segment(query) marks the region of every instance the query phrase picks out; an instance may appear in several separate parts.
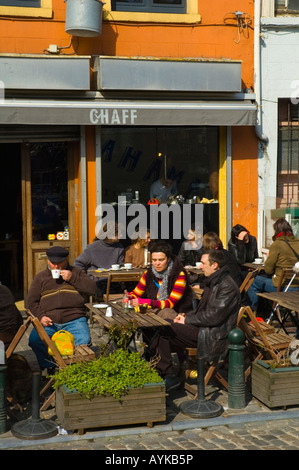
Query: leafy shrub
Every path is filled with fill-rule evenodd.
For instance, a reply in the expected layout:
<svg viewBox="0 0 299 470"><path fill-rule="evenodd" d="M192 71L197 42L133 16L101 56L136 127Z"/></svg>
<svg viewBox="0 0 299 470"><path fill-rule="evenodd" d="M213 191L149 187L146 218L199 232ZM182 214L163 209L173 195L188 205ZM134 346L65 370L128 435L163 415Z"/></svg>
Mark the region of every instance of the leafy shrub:
<svg viewBox="0 0 299 470"><path fill-rule="evenodd" d="M64 384L70 391L74 390L90 399L99 395L110 395L117 399L124 395L128 387L139 388L143 387L147 383L160 383L164 381L153 368L150 363L145 361L138 352L130 352L127 350L119 349L107 356L101 356L94 361L75 363L59 370L53 375L55 389Z"/></svg>

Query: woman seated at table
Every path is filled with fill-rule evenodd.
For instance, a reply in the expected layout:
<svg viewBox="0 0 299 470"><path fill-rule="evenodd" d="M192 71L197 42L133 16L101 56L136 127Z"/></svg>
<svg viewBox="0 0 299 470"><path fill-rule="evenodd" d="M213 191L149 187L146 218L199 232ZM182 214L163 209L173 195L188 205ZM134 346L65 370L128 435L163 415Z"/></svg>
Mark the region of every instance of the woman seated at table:
<svg viewBox="0 0 299 470"><path fill-rule="evenodd" d="M218 235L214 232L207 232L203 237L203 250L208 250L215 249L220 251L224 254L225 264L229 270L230 275L239 287L243 280L241 275L241 271L235 259L227 250L223 248L223 244ZM197 280L200 286L201 281L204 281L204 275L199 275ZM196 284L196 280L194 280L193 285Z"/></svg>
<svg viewBox="0 0 299 470"><path fill-rule="evenodd" d="M247 275L248 269L242 265L246 263L253 263L255 259L259 257L256 237L250 234L248 230L243 226L238 224L232 227L230 240L228 242L228 252L234 257L241 268L243 276L243 278Z"/></svg>
<svg viewBox="0 0 299 470"><path fill-rule="evenodd" d="M296 253L299 255L299 239L294 236L292 228L288 222L284 218L280 218L273 224L274 234L272 238L273 242L270 247L268 255L264 265L264 269L266 276L258 275L248 290L248 303L251 307L253 311L257 311L259 300L258 293L267 292L273 292L277 291L279 281L283 268L292 268L298 260ZM295 279L292 285L288 290L299 290L299 281ZM282 291L284 286L283 285L281 289Z"/></svg>
<svg viewBox="0 0 299 470"><path fill-rule="evenodd" d="M154 242L150 245L151 261L151 266L146 270L135 288L130 294L134 306L140 304L148 304L153 308L159 310L158 315L164 318L168 318L168 309L172 309L176 312L185 312L192 309L192 301L194 295L188 281L188 276L183 266L178 257L173 255L171 246L163 240Z"/></svg>
<svg viewBox="0 0 299 470"><path fill-rule="evenodd" d="M132 263L132 266L136 268L145 267L148 265L148 245L151 240L150 237L150 231L145 229L141 229L138 234L136 233L131 240L132 244L125 249L125 254L124 263Z"/></svg>
<svg viewBox="0 0 299 470"><path fill-rule="evenodd" d="M179 251L178 256L182 263L185 267L190 266L195 266L196 262L200 262L201 258L201 255L203 251L202 246L202 235L200 231L196 230L193 223L187 235L187 240L184 241L181 246Z"/></svg>

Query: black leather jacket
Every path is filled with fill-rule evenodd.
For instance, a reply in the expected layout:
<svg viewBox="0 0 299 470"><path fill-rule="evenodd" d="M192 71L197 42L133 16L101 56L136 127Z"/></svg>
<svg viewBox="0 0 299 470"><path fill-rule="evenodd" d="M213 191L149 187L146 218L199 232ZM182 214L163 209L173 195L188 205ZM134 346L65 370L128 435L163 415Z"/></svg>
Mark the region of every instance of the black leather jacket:
<svg viewBox="0 0 299 470"><path fill-rule="evenodd" d="M210 361L225 357L229 343L228 336L229 332L236 327L237 318L240 307L240 295L238 287L229 274L227 267L225 266L207 278L206 285L204 291L204 295L197 309L194 311L187 313L185 323L199 327L199 332L197 350L197 355ZM205 290L207 297L205 298ZM204 301L204 305L200 304Z"/></svg>
<svg viewBox="0 0 299 470"><path fill-rule="evenodd" d="M237 262L241 265L245 263L252 263L258 256L257 240L254 236L250 235L248 244L242 243L242 241L235 243L230 239L228 242L228 252L235 258Z"/></svg>

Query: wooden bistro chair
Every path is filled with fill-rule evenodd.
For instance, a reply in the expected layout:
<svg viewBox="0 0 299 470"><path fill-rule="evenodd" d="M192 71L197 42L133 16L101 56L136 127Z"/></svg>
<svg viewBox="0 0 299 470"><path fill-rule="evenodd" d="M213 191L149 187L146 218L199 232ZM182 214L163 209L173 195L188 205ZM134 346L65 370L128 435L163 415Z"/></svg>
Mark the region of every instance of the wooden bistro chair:
<svg viewBox="0 0 299 470"><path fill-rule="evenodd" d="M243 331L249 347L253 348L256 355L255 360L263 358L267 359L269 357L277 361L285 354L293 338L288 335L284 332L276 332L273 326L270 325L263 321L258 321L255 316L250 307L247 306L240 309L238 320L238 326ZM246 322L244 315L248 315L251 322Z"/></svg>
<svg viewBox="0 0 299 470"><path fill-rule="evenodd" d="M243 281L239 288L240 292L240 294L246 294L248 291L255 278L259 271L258 269L250 271L249 271Z"/></svg>
<svg viewBox="0 0 299 470"><path fill-rule="evenodd" d="M135 272L130 273L126 272L116 272L114 273L112 272L108 274L106 294L103 296L106 303L107 301L114 299L112 300L117 300L122 298L122 294L110 294L111 283L120 283L124 289L125 287L125 283L134 281L137 282L139 281L142 274L139 272Z"/></svg>
<svg viewBox="0 0 299 470"><path fill-rule="evenodd" d="M57 365L58 367L63 368L74 363L93 360L95 359L95 353L87 345L75 346L73 355L69 356L62 356L53 342L48 335L37 317L35 317L28 309L24 309L27 315L27 318L23 325L21 325L13 340L7 349L6 354L6 360L10 357L30 324L32 323L38 334L41 339L47 347L50 347L53 354L53 360ZM41 411L46 410L55 399L55 392L54 391L41 407ZM53 383L53 379L50 379L40 392L42 397L44 394Z"/></svg>
<svg viewBox="0 0 299 470"><path fill-rule="evenodd" d="M197 385L188 383L188 380L192 372L196 370L197 358L197 348L186 348L187 358L187 368L185 372L184 388L196 398L197 398ZM205 375L204 382L205 386L207 385L213 376L215 377L222 386L228 390L228 383L224 377L220 374L219 369L220 365L225 361L214 361L211 363L207 363L207 370Z"/></svg>

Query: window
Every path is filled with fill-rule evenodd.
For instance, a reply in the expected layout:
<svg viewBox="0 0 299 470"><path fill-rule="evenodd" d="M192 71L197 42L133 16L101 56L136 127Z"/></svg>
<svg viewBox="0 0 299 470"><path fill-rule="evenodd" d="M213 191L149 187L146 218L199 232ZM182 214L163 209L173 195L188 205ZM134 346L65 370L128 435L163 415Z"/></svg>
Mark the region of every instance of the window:
<svg viewBox="0 0 299 470"><path fill-rule="evenodd" d="M299 0L275 0L275 13L279 15L284 14L298 14L299 12Z"/></svg>
<svg viewBox="0 0 299 470"><path fill-rule="evenodd" d="M126 11L145 12L168 13L187 13L186 0L111 0L111 7L113 11Z"/></svg>
<svg viewBox="0 0 299 470"><path fill-rule="evenodd" d="M198 1L193 0L117 0L105 0L103 11L103 17L104 21L136 22L140 23L144 22L163 23L174 23L197 24L201 23L201 16L199 13Z"/></svg>
<svg viewBox="0 0 299 470"><path fill-rule="evenodd" d="M299 116L299 104L293 104L287 99L279 99L279 115L277 169L277 208L284 207L291 207L298 206L299 202Z"/></svg>
<svg viewBox="0 0 299 470"><path fill-rule="evenodd" d="M52 10L52 0L0 0L0 15L3 16L29 17L52 18L53 13Z"/></svg>
<svg viewBox="0 0 299 470"><path fill-rule="evenodd" d="M0 0L0 4L1 6L18 7L27 7L40 8L41 6L41 0Z"/></svg>

